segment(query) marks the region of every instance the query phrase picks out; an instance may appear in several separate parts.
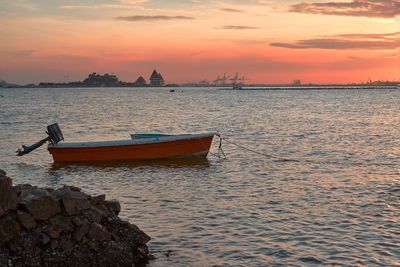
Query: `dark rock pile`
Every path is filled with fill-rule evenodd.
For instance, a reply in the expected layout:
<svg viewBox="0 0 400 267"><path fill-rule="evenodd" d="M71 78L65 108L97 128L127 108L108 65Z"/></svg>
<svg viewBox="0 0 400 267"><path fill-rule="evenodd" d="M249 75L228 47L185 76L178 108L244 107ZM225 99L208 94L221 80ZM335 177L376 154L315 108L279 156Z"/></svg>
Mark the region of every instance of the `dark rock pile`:
<svg viewBox="0 0 400 267"><path fill-rule="evenodd" d="M12 180L0 169L0 266L135 266L145 264L148 259L149 252L146 243L151 239L136 226L117 217L120 211L120 203L115 200L105 201L105 195L91 196L84 193L77 187L65 186L56 190L49 188L39 188L27 184L12 186Z"/></svg>

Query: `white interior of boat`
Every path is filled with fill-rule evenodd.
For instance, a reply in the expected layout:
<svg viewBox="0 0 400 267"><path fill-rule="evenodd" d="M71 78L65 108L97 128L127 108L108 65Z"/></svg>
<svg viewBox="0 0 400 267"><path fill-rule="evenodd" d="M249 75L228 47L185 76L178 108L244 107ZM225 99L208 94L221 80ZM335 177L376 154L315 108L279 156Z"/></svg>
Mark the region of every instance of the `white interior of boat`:
<svg viewBox="0 0 400 267"><path fill-rule="evenodd" d="M78 142L61 142L55 145L49 144L49 147L66 148L72 148L95 147L122 146L141 144L155 143L170 142L182 140L186 140L204 138L212 136L216 133L212 132L208 132L210 133L194 134L171 135L155 134L132 134L131 139L127 140L100 141Z"/></svg>

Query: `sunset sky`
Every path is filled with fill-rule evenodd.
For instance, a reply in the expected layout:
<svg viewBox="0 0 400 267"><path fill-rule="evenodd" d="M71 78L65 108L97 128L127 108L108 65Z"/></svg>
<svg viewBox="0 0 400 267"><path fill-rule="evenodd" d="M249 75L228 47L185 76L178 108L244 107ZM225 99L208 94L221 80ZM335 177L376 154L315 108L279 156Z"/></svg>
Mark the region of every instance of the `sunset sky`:
<svg viewBox="0 0 400 267"><path fill-rule="evenodd" d="M344 83L371 80L400 80L400 0L183 0L11 0L0 0L0 80L21 84L44 81L60 82L82 80L91 72L116 74L122 81L133 82L141 74L147 81L154 68L162 73L167 83L195 82L205 79L212 81L219 75L237 72L250 78L250 83L288 83L298 78L304 83Z"/></svg>

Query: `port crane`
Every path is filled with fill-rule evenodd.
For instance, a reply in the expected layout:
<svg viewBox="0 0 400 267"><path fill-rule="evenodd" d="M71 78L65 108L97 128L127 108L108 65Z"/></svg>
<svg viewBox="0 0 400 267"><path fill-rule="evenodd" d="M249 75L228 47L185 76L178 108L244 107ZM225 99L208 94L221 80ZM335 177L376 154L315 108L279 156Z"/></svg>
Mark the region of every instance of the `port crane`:
<svg viewBox="0 0 400 267"><path fill-rule="evenodd" d="M232 81L232 88L235 89L242 89L246 81L251 79L249 79L244 76L240 77L238 72L236 72L234 76L229 80Z"/></svg>

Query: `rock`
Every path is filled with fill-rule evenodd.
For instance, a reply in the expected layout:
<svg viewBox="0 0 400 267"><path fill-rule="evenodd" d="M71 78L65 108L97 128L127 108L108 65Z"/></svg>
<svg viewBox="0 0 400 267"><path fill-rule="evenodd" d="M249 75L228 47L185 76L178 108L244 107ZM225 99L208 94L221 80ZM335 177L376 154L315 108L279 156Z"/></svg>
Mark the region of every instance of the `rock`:
<svg viewBox="0 0 400 267"><path fill-rule="evenodd" d="M6 176L6 172L4 170L0 169L0 176Z"/></svg>
<svg viewBox="0 0 400 267"><path fill-rule="evenodd" d="M45 233L52 238L55 239L59 237L62 231L63 230L59 227L54 225L48 225L44 230Z"/></svg>
<svg viewBox="0 0 400 267"><path fill-rule="evenodd" d="M121 242L123 241L124 242L132 244L136 246L139 246L144 245L149 242L151 238L137 227L138 226L133 225L128 222L123 221L119 219L116 219L106 223L105 225L108 231L109 231L114 235L118 236L119 237Z"/></svg>
<svg viewBox="0 0 400 267"><path fill-rule="evenodd" d="M57 200L49 194L47 190L41 189L32 189L34 190L22 192L21 197L20 204L32 215L34 219L39 220L46 220L55 215L61 212L60 206Z"/></svg>
<svg viewBox="0 0 400 267"><path fill-rule="evenodd" d="M88 220L93 222L100 223L103 219L107 217L108 212L107 208L103 205L104 206L99 206L93 207L89 209L84 211L83 214Z"/></svg>
<svg viewBox="0 0 400 267"><path fill-rule="evenodd" d="M78 227L77 228L74 233L73 236L76 241L80 242L85 235L88 234L90 226L88 221L86 220L84 221L83 221L81 225Z"/></svg>
<svg viewBox="0 0 400 267"><path fill-rule="evenodd" d="M17 217L20 222L22 226L29 230L33 228L37 225L35 220L31 214L30 213L18 210L17 213Z"/></svg>
<svg viewBox="0 0 400 267"><path fill-rule="evenodd" d="M103 195L99 195L97 196L91 197L90 201L92 205L94 205L103 204L106 198L105 194L101 194Z"/></svg>
<svg viewBox="0 0 400 267"><path fill-rule="evenodd" d="M48 244L51 240L50 237L45 234L42 234L41 237L41 243L44 245Z"/></svg>
<svg viewBox="0 0 400 267"><path fill-rule="evenodd" d="M109 211L111 211L115 216L119 216L118 215L121 209L121 205L120 205L119 201L115 200L108 200L110 201L106 201L105 204Z"/></svg>
<svg viewBox="0 0 400 267"><path fill-rule="evenodd" d="M111 234L101 225L97 223L92 223L89 230L88 235L89 238L99 241L107 241L111 240Z"/></svg>
<svg viewBox="0 0 400 267"><path fill-rule="evenodd" d="M59 248L59 244L58 240L54 239L50 241L50 246L52 250L54 250L58 248Z"/></svg>
<svg viewBox="0 0 400 267"><path fill-rule="evenodd" d="M74 226L72 222L70 217L62 215L56 215L49 220L49 222L44 230L44 232L48 234L51 238L58 238L61 234L62 233L70 233L74 230Z"/></svg>
<svg viewBox="0 0 400 267"><path fill-rule="evenodd" d="M78 217L75 217L71 220L72 222L75 226L79 226L83 223L82 222Z"/></svg>
<svg viewBox="0 0 400 267"><path fill-rule="evenodd" d="M4 175L3 175L1 176L0 177L0 216L1 216L11 210L15 210L17 208L18 202L18 198L16 194L11 190L12 182L11 178L8 177Z"/></svg>
<svg viewBox="0 0 400 267"><path fill-rule="evenodd" d="M15 239L16 247L25 251L25 252L29 252L34 248L38 246L41 242L42 238L42 234L41 233L37 231L33 231L27 232L23 231L18 237L18 238Z"/></svg>
<svg viewBox="0 0 400 267"><path fill-rule="evenodd" d="M9 250L7 248L1 247L0 248L0 266L8 266L9 260ZM1 176L1 172L0 174Z"/></svg>
<svg viewBox="0 0 400 267"><path fill-rule="evenodd" d="M62 250L64 251L66 255L68 255L73 251L74 247L73 242L66 238L62 238L61 240L60 238L59 244Z"/></svg>
<svg viewBox="0 0 400 267"><path fill-rule="evenodd" d="M12 187L12 191L16 193L19 198L20 196L23 192L31 191L35 189L37 189L37 187L35 186L33 186L29 184L20 184Z"/></svg>
<svg viewBox="0 0 400 267"><path fill-rule="evenodd" d="M12 179L4 175L0 175L0 190L3 189L7 189L7 190L11 188L12 184Z"/></svg>
<svg viewBox="0 0 400 267"><path fill-rule="evenodd" d="M6 216L0 219L0 245L13 239L20 233L21 228L18 222L9 216Z"/></svg>
<svg viewBox="0 0 400 267"><path fill-rule="evenodd" d="M90 208L91 207L89 199L89 196L84 193L77 191L71 191L64 194L61 199L64 207L67 214L72 215L76 215L80 213L82 211Z"/></svg>
<svg viewBox="0 0 400 267"><path fill-rule="evenodd" d="M0 267L11 266L19 267L26 266L42 266L46 267L71 266L111 266L130 267L140 265L148 261L149 250L145 244L151 239L136 226L122 221L118 217L121 207L119 202L115 200L107 201L105 195L90 196L82 192L78 187L66 186L56 190L49 188L41 189L27 184L23 185L12 186L12 180L6 176L5 172L0 170Z"/></svg>
<svg viewBox="0 0 400 267"><path fill-rule="evenodd" d="M79 192L81 192L81 189L79 187L71 186L64 186L67 187L72 191Z"/></svg>

